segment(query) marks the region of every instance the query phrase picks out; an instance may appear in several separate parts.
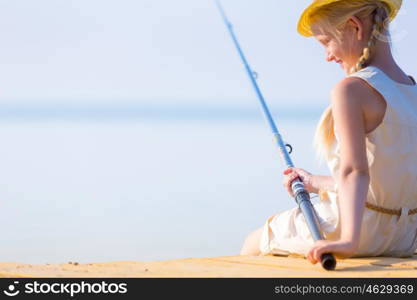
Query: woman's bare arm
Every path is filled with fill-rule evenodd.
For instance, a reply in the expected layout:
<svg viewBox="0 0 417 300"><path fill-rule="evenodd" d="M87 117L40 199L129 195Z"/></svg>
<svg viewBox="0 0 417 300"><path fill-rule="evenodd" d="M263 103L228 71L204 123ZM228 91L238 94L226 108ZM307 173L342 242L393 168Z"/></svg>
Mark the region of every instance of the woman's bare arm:
<svg viewBox="0 0 417 300"><path fill-rule="evenodd" d="M363 215L370 181L369 170L366 152L366 141L365 122L363 102L376 96L372 92L361 79L353 78L346 78L339 83L332 92L332 110L335 126L339 135L340 149L340 167L338 175L336 179L341 216L341 240L346 241L357 247L359 241Z"/></svg>
<svg viewBox="0 0 417 300"><path fill-rule="evenodd" d="M312 181L312 185L317 189L315 192L316 193L320 192L318 191L321 190L336 192L336 187L334 178L331 176L317 175L313 175Z"/></svg>

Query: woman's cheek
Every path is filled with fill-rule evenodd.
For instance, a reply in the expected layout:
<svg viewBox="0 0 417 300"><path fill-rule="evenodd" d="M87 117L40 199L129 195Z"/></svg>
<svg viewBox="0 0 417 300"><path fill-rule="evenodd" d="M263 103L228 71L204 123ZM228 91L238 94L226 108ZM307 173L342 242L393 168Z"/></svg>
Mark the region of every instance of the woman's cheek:
<svg viewBox="0 0 417 300"><path fill-rule="evenodd" d="M344 51L339 47L337 47L335 46L333 50L335 54L336 57L343 60L345 57L346 56Z"/></svg>

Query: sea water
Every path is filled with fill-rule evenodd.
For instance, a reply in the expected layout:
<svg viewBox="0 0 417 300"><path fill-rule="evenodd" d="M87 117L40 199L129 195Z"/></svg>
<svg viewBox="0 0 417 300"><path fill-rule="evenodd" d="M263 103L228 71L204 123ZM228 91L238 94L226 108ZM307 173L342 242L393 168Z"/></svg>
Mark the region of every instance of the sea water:
<svg viewBox="0 0 417 300"><path fill-rule="evenodd" d="M198 110L185 113L138 111L124 109L75 111L61 110L16 110L3 108L0 112L0 229L0 261L32 263L96 262L130 260L145 261L195 257L205 257L237 255L247 234L263 225L266 219L273 214L297 206L282 185L282 172L284 167L268 125L259 112L213 110L209 113ZM316 174L328 174L327 166L318 164L312 144L313 132L322 111L299 111L274 113L282 136L293 148L292 158L295 165Z"/></svg>

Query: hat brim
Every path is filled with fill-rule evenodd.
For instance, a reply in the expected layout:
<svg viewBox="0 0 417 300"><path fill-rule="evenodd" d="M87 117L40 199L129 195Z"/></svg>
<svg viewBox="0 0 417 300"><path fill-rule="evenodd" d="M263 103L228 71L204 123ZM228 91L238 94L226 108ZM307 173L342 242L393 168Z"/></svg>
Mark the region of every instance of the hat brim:
<svg viewBox="0 0 417 300"><path fill-rule="evenodd" d="M297 30L301 35L308 37L313 36L311 29L312 21L310 16L316 11L320 8L331 3L343 1L347 0L322 0L320 1L315 1L303 11L298 23ZM387 4L390 9L389 18L391 22L396 16L402 5L402 0L380 0Z"/></svg>

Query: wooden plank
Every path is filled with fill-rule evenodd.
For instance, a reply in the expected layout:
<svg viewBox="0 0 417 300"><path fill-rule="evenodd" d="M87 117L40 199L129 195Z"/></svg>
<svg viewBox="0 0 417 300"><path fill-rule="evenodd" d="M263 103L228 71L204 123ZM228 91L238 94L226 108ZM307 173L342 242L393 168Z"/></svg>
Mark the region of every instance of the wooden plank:
<svg viewBox="0 0 417 300"><path fill-rule="evenodd" d="M377 257L361 258L339 259L336 271L325 271L319 264L313 265L303 257L286 256L267 256L231 256L204 258L191 258L161 261L143 262L131 262L127 261L103 263L73 264L75 263L59 264L36 265L13 263L0 263L0 277L132 277L172 277L230 277L244 277L248 278L255 277L410 277L417 278L417 255L410 258Z"/></svg>

